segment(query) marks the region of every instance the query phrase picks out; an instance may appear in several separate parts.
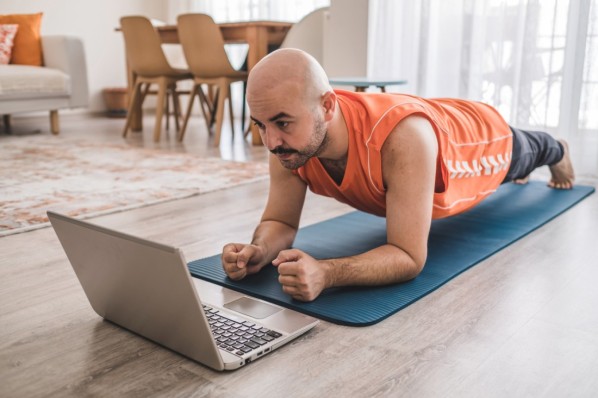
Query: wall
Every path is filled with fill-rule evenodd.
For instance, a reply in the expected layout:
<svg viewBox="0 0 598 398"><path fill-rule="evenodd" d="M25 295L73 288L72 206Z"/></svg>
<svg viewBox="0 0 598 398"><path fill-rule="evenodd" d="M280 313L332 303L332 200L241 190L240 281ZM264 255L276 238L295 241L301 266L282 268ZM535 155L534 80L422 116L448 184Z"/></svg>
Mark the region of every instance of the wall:
<svg viewBox="0 0 598 398"><path fill-rule="evenodd" d="M143 15L156 19L165 20L168 13L168 6L164 0L87 0L83 1L61 0L0 0L0 14L31 13L44 12L41 28L42 35L50 35L63 34L76 36L82 39L85 46L90 94L90 104L89 111L96 112L104 110L104 104L101 95L101 90L106 87L126 86L126 76L123 38L120 33L114 30L119 24L119 18L124 15Z"/></svg>

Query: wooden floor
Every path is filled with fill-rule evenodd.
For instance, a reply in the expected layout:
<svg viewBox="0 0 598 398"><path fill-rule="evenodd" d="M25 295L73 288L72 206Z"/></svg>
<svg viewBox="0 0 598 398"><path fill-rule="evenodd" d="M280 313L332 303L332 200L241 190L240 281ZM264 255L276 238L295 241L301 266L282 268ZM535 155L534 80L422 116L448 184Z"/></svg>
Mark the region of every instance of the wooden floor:
<svg viewBox="0 0 598 398"><path fill-rule="evenodd" d="M215 372L104 321L93 312L51 227L0 238L0 397L80 396L339 397L403 396L424 397L598 397L598 275L598 194L593 195L555 220L508 247L381 323L365 328L344 327L324 322L299 340L239 370L225 373ZM93 219L95 223L182 248L188 260L218 253L223 244L232 241L248 241L264 204L269 183L262 182ZM210 139L198 121L191 128L184 145L176 144L172 133L156 146L166 149L227 158L266 161L266 150L224 138L221 148L209 148ZM61 136L83 135L101 141L119 141L123 120L63 115ZM332 200L309 195L302 223L304 226L350 211ZM584 154L575 160L582 182L597 186L598 148L572 142L572 152ZM132 145L156 147L151 140L151 121L146 121L146 131L126 139ZM48 134L47 119L14 120L17 125L42 129L42 134Z"/></svg>

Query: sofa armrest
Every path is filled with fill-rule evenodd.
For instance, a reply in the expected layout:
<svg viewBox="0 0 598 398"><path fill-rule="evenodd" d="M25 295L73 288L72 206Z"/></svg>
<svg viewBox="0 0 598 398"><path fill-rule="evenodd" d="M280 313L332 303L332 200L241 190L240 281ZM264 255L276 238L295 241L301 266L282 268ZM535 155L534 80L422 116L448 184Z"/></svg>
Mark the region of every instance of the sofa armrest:
<svg viewBox="0 0 598 398"><path fill-rule="evenodd" d="M85 55L82 41L78 38L70 36L42 36L42 44L44 63L46 67L57 69L62 71L70 76L71 88L70 107L87 107L89 100L89 95Z"/></svg>

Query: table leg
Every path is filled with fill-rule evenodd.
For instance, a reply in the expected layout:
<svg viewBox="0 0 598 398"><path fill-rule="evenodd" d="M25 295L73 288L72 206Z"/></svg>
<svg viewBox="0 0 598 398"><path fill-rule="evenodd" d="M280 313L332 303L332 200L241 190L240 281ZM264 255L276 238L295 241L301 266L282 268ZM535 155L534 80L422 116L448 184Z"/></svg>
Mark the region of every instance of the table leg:
<svg viewBox="0 0 598 398"><path fill-rule="evenodd" d="M127 111L132 113L133 115L130 126L132 131L142 131L142 116L141 105L142 101L136 101L132 105ZM128 97L130 102L133 98L133 91L135 86L136 76L135 72L131 68L127 59L126 63L127 71Z"/></svg>
<svg viewBox="0 0 598 398"><path fill-rule="evenodd" d="M261 59L267 55L268 49L268 33L266 27L258 26L253 26L247 30L247 42L249 46L248 53L248 70L250 71ZM257 126L250 124L251 128L252 140L252 145L262 145L262 141Z"/></svg>

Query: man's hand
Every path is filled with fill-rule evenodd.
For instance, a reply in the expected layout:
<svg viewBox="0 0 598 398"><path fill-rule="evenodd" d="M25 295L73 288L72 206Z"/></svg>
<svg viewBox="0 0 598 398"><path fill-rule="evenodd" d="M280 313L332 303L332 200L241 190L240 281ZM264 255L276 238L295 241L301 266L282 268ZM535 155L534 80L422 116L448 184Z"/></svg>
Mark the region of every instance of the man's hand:
<svg viewBox="0 0 598 398"><path fill-rule="evenodd" d="M272 262L273 265L278 267L279 277L279 281L282 285L283 291L295 299L302 301L313 301L327 286L327 265L319 261L299 250L296 249L282 250L277 257Z"/></svg>
<svg viewBox="0 0 598 398"><path fill-rule="evenodd" d="M264 265L264 250L259 246L251 244L230 243L224 246L221 258L224 270L229 277L234 280L239 280L249 275L259 272Z"/></svg>

